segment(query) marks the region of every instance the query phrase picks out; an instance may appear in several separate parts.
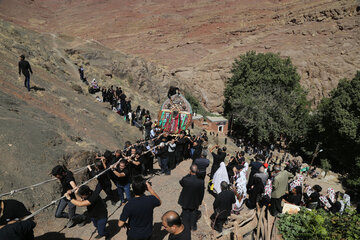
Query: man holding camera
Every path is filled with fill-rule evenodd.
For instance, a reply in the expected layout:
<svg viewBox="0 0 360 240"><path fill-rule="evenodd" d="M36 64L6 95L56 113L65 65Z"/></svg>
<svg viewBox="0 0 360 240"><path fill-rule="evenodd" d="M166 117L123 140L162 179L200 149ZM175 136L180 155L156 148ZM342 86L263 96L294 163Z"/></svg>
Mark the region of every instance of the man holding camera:
<svg viewBox="0 0 360 240"><path fill-rule="evenodd" d="M135 196L124 206L118 225L120 228L125 226L126 223L127 227L127 240L150 240L152 235L153 223L153 209L161 205L161 201L159 196L155 192L149 182L146 182L142 176L137 176L133 178L132 186L133 192ZM144 194L146 190L152 195L146 195ZM125 222L128 221L128 224Z"/></svg>

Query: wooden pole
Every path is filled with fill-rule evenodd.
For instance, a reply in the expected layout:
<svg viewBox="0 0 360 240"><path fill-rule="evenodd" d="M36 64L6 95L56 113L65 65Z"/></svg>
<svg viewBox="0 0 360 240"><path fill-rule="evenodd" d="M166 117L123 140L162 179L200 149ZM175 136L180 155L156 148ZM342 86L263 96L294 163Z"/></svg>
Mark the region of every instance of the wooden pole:
<svg viewBox="0 0 360 240"><path fill-rule="evenodd" d="M320 143L317 143L317 145L315 151L314 151L312 159L310 165L308 172L307 171L307 176L308 176L310 171L313 164L314 159L315 159L319 152L319 149Z"/></svg>

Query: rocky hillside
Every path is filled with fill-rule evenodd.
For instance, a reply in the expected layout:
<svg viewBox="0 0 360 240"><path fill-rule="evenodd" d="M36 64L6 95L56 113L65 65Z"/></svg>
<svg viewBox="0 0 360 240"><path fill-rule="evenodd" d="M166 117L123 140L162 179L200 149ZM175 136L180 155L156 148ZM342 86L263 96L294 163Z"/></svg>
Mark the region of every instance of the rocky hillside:
<svg viewBox="0 0 360 240"><path fill-rule="evenodd" d="M90 80L94 77L99 80L99 86L108 86L112 85L122 87L127 95L133 99L132 103L135 108L139 104L149 110L155 118L159 105L155 102L166 97L166 93L162 93L149 83L147 79L158 75L163 76L165 73L137 57L129 57L112 50L107 49L95 43L63 36L59 37L53 34L40 34L22 28L6 21L0 20L0 150L1 154L0 183L0 193L42 181L48 179L52 167L59 163L64 163L71 169L82 167L89 162L95 151L113 150L123 147L126 140L135 141L142 137L140 131L124 122L123 118L110 110L109 104L97 102L94 96L87 93L87 86L80 81L76 64L83 64L85 68L85 74ZM58 185L49 183L40 188L16 194L15 198L24 201L27 206L39 207L49 202L54 198ZM18 62L20 54L25 54L32 66L34 74L31 78L32 89L29 93L24 86L23 77L18 78ZM110 70L113 74L113 78L107 78L104 74ZM150 95L148 91L142 89L145 87L153 93L158 92L156 96ZM169 85L169 81L163 81L163 86ZM129 81L136 76L138 81Z"/></svg>
<svg viewBox="0 0 360 240"><path fill-rule="evenodd" d="M140 56L168 70L171 74L160 73L153 64L146 63L144 67L157 76L152 78L141 74L142 79L153 82L149 86L160 86L165 78L169 82L168 77L175 76L179 78L183 86L202 99L204 105L211 110L221 111L223 88L234 58L250 50L261 52L279 52L281 56L291 57L302 78L301 83L309 92L309 98L315 105L335 87L340 79L345 77L352 78L360 66L359 51L359 2L355 0L266 0L259 1L243 0L210 1L206 0L185 1L181 0L168 1L162 0L134 1L112 0L102 1L94 0L78 1L3 0L0 5L0 17L40 32L51 32L73 36L88 40L94 39L100 43L113 49L118 49L125 53ZM144 83L143 88L157 96L156 89L149 87ZM136 60L135 67L140 65ZM139 78L135 74L134 81Z"/></svg>

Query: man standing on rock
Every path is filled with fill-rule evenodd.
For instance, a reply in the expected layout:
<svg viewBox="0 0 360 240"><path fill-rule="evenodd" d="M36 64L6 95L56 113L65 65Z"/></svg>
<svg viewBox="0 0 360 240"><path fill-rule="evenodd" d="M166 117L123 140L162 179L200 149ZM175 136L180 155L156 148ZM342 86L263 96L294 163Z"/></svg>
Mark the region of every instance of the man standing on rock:
<svg viewBox="0 0 360 240"><path fill-rule="evenodd" d="M21 71L25 77L25 79L24 84L26 88L30 91L30 73L33 74L31 67L29 62L25 60L25 56L23 55L21 55L20 58L20 60L18 64L19 70L19 78L21 75Z"/></svg>
<svg viewBox="0 0 360 240"><path fill-rule="evenodd" d="M194 231L198 230L197 229L197 221L199 214L198 209L202 202L204 195L204 180L198 177L197 178L198 168L196 164L192 164L190 168L190 173L184 177L180 180L180 184L183 188L180 195L178 202L182 208L182 212L181 214L184 225Z"/></svg>

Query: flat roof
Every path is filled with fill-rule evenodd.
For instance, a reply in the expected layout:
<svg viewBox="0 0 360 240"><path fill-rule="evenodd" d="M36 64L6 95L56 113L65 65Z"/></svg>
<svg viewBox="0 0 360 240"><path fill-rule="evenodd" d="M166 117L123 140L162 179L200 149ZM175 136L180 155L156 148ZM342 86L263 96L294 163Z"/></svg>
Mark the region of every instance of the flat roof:
<svg viewBox="0 0 360 240"><path fill-rule="evenodd" d="M192 118L193 120L197 120L203 118L203 116L199 114L195 114L197 115L193 115Z"/></svg>
<svg viewBox="0 0 360 240"><path fill-rule="evenodd" d="M208 116L206 117L209 121L216 122L222 122L227 121L225 122L229 121L225 118L221 116Z"/></svg>

